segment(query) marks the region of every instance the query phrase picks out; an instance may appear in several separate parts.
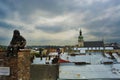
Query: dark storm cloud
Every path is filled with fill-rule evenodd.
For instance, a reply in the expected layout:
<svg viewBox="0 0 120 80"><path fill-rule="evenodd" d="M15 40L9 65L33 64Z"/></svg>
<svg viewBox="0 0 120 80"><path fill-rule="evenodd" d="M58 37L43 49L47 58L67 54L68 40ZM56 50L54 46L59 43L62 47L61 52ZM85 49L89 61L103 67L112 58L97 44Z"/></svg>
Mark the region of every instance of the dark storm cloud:
<svg viewBox="0 0 120 80"><path fill-rule="evenodd" d="M89 34L99 37L101 37L107 35L115 35L113 36L117 35L116 36L120 33L117 33L120 31L120 27L119 29L120 25L119 21L120 21L120 20L113 21L108 20L110 19L107 19L103 20L97 20L89 23L83 26L87 26L85 27L90 31Z"/></svg>
<svg viewBox="0 0 120 80"><path fill-rule="evenodd" d="M36 30L37 29L41 30L47 33L58 33L63 31L63 27L59 26L36 26Z"/></svg>
<svg viewBox="0 0 120 80"><path fill-rule="evenodd" d="M5 18L6 14L3 10L0 10L0 18Z"/></svg>
<svg viewBox="0 0 120 80"><path fill-rule="evenodd" d="M0 41L4 41L8 39L7 37L0 37Z"/></svg>
<svg viewBox="0 0 120 80"><path fill-rule="evenodd" d="M15 7L13 3L9 0L0 0L0 18L5 19L3 18L7 18L7 16L11 14L15 9Z"/></svg>
<svg viewBox="0 0 120 80"><path fill-rule="evenodd" d="M113 41L117 41L120 40L119 35L120 37L119 31L120 33L120 27L119 29L120 25L120 18L119 20L120 15L119 14L116 18L115 16L113 17L111 16L113 15L110 16L107 18L100 20L91 21L87 24L83 25L89 30L89 33L87 33L97 37L102 37L100 38L105 37L109 37L107 36L111 37L112 42ZM106 39L107 41L111 41L108 39L110 38Z"/></svg>
<svg viewBox="0 0 120 80"><path fill-rule="evenodd" d="M24 26L28 26L34 30L40 30L44 32L52 34L70 30L77 30L80 28L87 29L86 35L88 34L92 35L96 37L109 36L114 36L114 39L110 39L113 40L119 40L120 24L120 0L0 0L0 28L10 29L10 30L14 28L19 26L20 24L13 25L15 24L12 24L18 22L26 24L20 27L22 28L19 27L20 30L28 30L28 28L29 27L22 27ZM59 21L58 22L53 20L53 22L51 21L53 26L49 26L50 22L48 21L54 18L57 20L56 17L58 16L62 16L62 18L64 14L65 18L66 16L71 15L64 20L65 19ZM13 22L11 23L7 23L1 20L9 20ZM43 25L43 23L38 20L40 20L39 17L46 20L42 21L45 23ZM32 31L30 28L29 30ZM28 32L31 33L33 32Z"/></svg>
<svg viewBox="0 0 120 80"><path fill-rule="evenodd" d="M9 24L5 22L0 21L0 28L10 29L8 30L12 29L11 30L16 27L17 26L15 26L11 24Z"/></svg>
<svg viewBox="0 0 120 80"><path fill-rule="evenodd" d="M34 13L34 11L38 10L48 12L46 13L50 13L47 15L51 14L50 15L54 14L55 15L63 13L64 9L62 5L64 1L64 0L63 1L62 3L62 1L54 0L12 0L13 3L16 8L16 12L17 10L21 15L25 16L23 15L28 15ZM20 4L17 4L18 3Z"/></svg>

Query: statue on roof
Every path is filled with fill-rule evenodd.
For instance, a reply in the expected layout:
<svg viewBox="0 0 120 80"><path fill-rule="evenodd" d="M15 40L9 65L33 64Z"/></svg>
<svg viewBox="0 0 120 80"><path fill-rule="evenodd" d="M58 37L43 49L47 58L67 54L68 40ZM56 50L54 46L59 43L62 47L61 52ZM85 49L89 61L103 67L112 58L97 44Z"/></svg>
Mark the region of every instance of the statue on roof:
<svg viewBox="0 0 120 80"><path fill-rule="evenodd" d="M22 36L20 34L19 30L14 30L13 32L13 36L11 41L7 49L7 54L6 55L7 57L12 56L17 56L17 54L19 50L20 49L24 49L24 48L26 44L26 39Z"/></svg>

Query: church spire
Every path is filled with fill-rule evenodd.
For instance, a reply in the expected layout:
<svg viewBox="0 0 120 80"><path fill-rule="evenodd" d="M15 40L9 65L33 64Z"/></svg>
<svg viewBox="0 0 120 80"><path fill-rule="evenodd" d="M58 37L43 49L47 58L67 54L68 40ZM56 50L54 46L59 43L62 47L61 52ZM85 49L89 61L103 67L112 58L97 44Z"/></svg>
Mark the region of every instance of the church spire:
<svg viewBox="0 0 120 80"><path fill-rule="evenodd" d="M81 28L79 34L80 32L80 36L82 36L82 33Z"/></svg>
<svg viewBox="0 0 120 80"><path fill-rule="evenodd" d="M78 39L78 44L81 48L82 47L84 46L84 42L81 29L80 28Z"/></svg>

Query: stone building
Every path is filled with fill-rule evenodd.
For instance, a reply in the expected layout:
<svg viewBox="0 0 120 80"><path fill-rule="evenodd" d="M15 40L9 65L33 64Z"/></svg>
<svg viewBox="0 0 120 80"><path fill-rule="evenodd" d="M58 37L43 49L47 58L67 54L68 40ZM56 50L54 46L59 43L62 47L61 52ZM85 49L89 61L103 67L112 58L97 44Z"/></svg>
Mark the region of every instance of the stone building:
<svg viewBox="0 0 120 80"><path fill-rule="evenodd" d="M84 40L82 35L82 31L80 30L78 38L78 46L80 47L84 47Z"/></svg>
<svg viewBox="0 0 120 80"><path fill-rule="evenodd" d="M84 38L82 34L82 30L80 30L79 33L78 39L78 43L76 47L75 46L73 50L76 52L77 52L77 51L81 53L92 52L103 52L105 50L113 50L113 47L109 46L104 47L106 46L104 46L104 41L103 40L95 41L84 41Z"/></svg>

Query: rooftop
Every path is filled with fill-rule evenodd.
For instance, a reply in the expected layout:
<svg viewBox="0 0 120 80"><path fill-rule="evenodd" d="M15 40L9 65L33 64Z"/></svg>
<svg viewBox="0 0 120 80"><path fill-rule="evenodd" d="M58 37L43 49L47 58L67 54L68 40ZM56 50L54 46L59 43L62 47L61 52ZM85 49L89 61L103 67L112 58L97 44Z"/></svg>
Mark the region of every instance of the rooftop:
<svg viewBox="0 0 120 80"><path fill-rule="evenodd" d="M103 41L85 41L84 43L84 47L103 47L104 45Z"/></svg>

